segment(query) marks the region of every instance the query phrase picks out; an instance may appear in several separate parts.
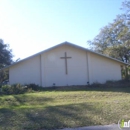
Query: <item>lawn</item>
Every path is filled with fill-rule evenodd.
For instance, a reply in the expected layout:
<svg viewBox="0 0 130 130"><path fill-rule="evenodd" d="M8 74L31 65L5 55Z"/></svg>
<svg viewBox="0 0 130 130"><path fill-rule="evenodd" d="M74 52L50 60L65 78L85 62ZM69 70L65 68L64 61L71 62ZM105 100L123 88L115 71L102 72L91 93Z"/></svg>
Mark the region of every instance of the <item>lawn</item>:
<svg viewBox="0 0 130 130"><path fill-rule="evenodd" d="M59 88L55 89L47 89L41 92L21 94L22 95L12 95L0 96L0 130L33 130L58 129L68 127L90 126L91 125L104 125L108 124L117 123L119 119L130 118L130 86L124 87L86 87L80 86L78 87Z"/></svg>

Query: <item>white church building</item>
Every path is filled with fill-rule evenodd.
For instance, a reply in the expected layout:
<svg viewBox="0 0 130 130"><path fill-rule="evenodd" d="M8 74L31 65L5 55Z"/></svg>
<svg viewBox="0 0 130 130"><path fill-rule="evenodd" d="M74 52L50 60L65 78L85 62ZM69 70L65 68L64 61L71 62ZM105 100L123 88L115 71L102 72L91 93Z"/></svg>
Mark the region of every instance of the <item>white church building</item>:
<svg viewBox="0 0 130 130"><path fill-rule="evenodd" d="M121 72L121 66L127 65L123 62L116 59L112 58L106 56L92 51L77 45L68 42L64 42L48 49L31 56L11 65L5 68L9 70L9 83L12 84L18 83L23 84L27 84L34 83L44 87L61 86L83 85L91 84L96 82L100 83L104 83L108 80L118 80L122 79Z"/></svg>

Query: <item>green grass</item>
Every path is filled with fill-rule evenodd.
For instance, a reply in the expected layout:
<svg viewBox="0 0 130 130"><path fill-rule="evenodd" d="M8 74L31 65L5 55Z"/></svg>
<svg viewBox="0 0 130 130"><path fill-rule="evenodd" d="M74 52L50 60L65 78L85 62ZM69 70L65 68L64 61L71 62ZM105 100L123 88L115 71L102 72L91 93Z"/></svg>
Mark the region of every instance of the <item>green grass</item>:
<svg viewBox="0 0 130 130"><path fill-rule="evenodd" d="M130 87L93 87L88 87L81 86L77 87L58 88L54 89L46 89L44 92L30 93L18 95L0 96L0 130L29 130L52 129L56 129L68 127L90 126L91 125L104 125L113 123L117 123L119 119L126 118L130 118Z"/></svg>

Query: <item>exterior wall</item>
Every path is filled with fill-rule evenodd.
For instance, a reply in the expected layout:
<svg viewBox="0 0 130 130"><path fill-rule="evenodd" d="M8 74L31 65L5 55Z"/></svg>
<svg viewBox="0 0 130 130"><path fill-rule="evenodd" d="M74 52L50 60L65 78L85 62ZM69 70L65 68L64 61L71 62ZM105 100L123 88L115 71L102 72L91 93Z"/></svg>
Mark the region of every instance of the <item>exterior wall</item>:
<svg viewBox="0 0 130 130"><path fill-rule="evenodd" d="M59 47L58 47L45 53L41 55L42 59L42 72L43 76L42 81L43 86L46 87L53 86L54 82L56 86L77 85L86 85L88 80L87 75L87 67L86 52L82 50L78 49L75 48L70 46L64 45ZM60 57L64 57L65 53L66 52L68 57L72 57L71 59L67 59L68 65L68 73L66 76L65 69L65 60L60 58Z"/></svg>
<svg viewBox="0 0 130 130"><path fill-rule="evenodd" d="M108 80L118 80L122 79L121 74L121 66L119 65L122 65L118 62L105 58L101 56L99 56L95 54L89 53L90 59L89 63L91 67L90 71L91 81L94 82L104 83Z"/></svg>
<svg viewBox="0 0 130 130"><path fill-rule="evenodd" d="M53 86L54 83L56 87L57 86L84 85L86 85L88 81L90 84L94 82L104 83L108 80L120 80L121 78L121 72L120 63L101 56L99 56L90 52L87 52L78 48L67 45L63 45L58 47L43 53L43 54L31 58L27 60L25 60L17 64L10 67L9 72L9 78L10 84L18 83L25 84L33 83L38 84L44 87L49 87ZM66 52L68 57L71 57L71 59L67 59L68 65L68 73L66 76L65 67L65 60L60 58L65 56L65 52Z"/></svg>
<svg viewBox="0 0 130 130"><path fill-rule="evenodd" d="M86 51L81 50L73 47L66 47L67 52L68 56L69 56L73 57L67 61L69 61L68 66L68 72L67 79L68 85L87 85L88 80L87 63L87 55Z"/></svg>
<svg viewBox="0 0 130 130"><path fill-rule="evenodd" d="M43 73L42 83L43 87L49 87L53 86L54 83L57 86L61 86L66 85L66 78L64 73L64 69L63 67L64 65L62 61L61 63L59 57L63 51L63 49L59 47L57 48L56 48L47 52L46 52L41 55L42 63L42 75Z"/></svg>
<svg viewBox="0 0 130 130"><path fill-rule="evenodd" d="M19 63L11 67L10 66L9 73L9 82L10 84L19 83L24 84L33 83L41 85L40 84L40 61L39 63L40 59L40 56L35 56L37 57L34 57Z"/></svg>

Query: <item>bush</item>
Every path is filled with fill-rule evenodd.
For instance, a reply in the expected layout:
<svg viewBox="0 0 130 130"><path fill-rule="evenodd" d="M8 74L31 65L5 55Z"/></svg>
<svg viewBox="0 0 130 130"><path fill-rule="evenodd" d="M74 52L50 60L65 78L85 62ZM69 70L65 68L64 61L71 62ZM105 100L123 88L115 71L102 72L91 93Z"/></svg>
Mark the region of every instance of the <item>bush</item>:
<svg viewBox="0 0 130 130"><path fill-rule="evenodd" d="M11 94L12 93L11 90L11 86L9 85L3 85L1 88L1 93L4 94Z"/></svg>
<svg viewBox="0 0 130 130"><path fill-rule="evenodd" d="M97 82L94 83L89 86L94 87L99 87L103 85Z"/></svg>
<svg viewBox="0 0 130 130"><path fill-rule="evenodd" d="M104 85L116 86L119 87L124 86L122 87L126 86L130 86L130 80L126 80L122 79L124 80L120 80L116 81L112 80L107 81Z"/></svg>
<svg viewBox="0 0 130 130"><path fill-rule="evenodd" d="M43 87L40 86L35 84L30 84L26 85L28 89L31 89L35 91L39 91L43 90Z"/></svg>
<svg viewBox="0 0 130 130"><path fill-rule="evenodd" d="M9 95L12 94L21 94L27 91L27 89L25 89L25 87L19 84L13 84L15 85L10 86L12 85L3 85L1 88L1 94Z"/></svg>
<svg viewBox="0 0 130 130"><path fill-rule="evenodd" d="M19 84L15 84L13 85L4 85L0 86L0 94L5 95L20 94L22 94L26 92L40 91L44 89L38 85L34 84L23 85Z"/></svg>
<svg viewBox="0 0 130 130"><path fill-rule="evenodd" d="M21 94L25 92L26 91L25 86L23 86L20 84L15 84L12 86L12 90L13 94Z"/></svg>

